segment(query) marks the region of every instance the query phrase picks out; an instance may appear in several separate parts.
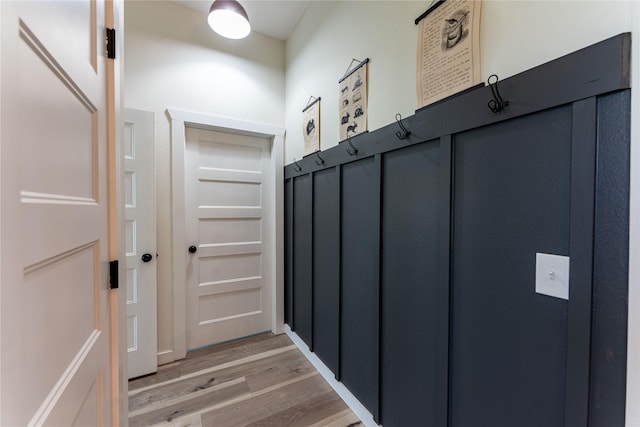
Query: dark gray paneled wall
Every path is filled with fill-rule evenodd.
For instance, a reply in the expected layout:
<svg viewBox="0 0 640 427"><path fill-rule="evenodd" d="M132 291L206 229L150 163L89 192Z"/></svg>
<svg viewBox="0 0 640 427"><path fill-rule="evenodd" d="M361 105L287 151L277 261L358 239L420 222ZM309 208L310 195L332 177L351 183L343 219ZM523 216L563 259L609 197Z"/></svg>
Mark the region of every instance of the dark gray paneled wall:
<svg viewBox="0 0 640 427"><path fill-rule="evenodd" d="M378 279L379 269L379 228L380 186L379 161L375 156L342 166L341 211L342 232L341 237L341 313L340 336L340 379L352 392L372 413L376 417L378 406L379 291Z"/></svg>
<svg viewBox="0 0 640 427"><path fill-rule="evenodd" d="M567 327L567 301L534 293L536 252L569 256L570 177L571 171L571 106L565 106L455 135L454 144L454 193L453 216L451 359L451 427L478 426L560 427L564 425ZM500 411L485 409L496 406L497 402L502 402Z"/></svg>
<svg viewBox="0 0 640 427"><path fill-rule="evenodd" d="M339 323L340 279L340 168L336 167L317 172L314 177L314 194L313 256L313 348L318 357L335 373L339 372L339 344L340 338Z"/></svg>
<svg viewBox="0 0 640 427"><path fill-rule="evenodd" d="M598 102L598 117L597 121L598 137L594 245L594 280L590 383L591 400L598 403L590 406L590 421L592 426L624 426L626 366L627 308L628 285L629 187L630 165L629 161L630 93L626 91L601 97Z"/></svg>
<svg viewBox="0 0 640 427"><path fill-rule="evenodd" d="M292 220L293 236L293 284L293 305L292 309L293 317L292 325L295 331L311 348L312 346L312 255L313 241L312 237L313 211L312 206L313 200L312 196L313 176L306 175L296 178L293 182L293 216Z"/></svg>
<svg viewBox="0 0 640 427"><path fill-rule="evenodd" d="M381 417L388 426L409 426L421 421L425 425L434 426L443 425L447 416L446 370L448 332L440 326L448 322L447 311L441 310L448 305L448 293L440 291L448 287L440 281L442 269L448 269L448 253L443 253L438 234L440 227L440 210L450 208L440 203L440 141L436 140L389 152L384 155L383 168L381 311L381 376L380 381ZM420 417L416 416L416 408L420 408Z"/></svg>
<svg viewBox="0 0 640 427"><path fill-rule="evenodd" d="M500 82L502 95L511 105L496 115L485 106L492 92L486 87L432 105L404 120L412 135L403 141L396 138L396 124L357 137L322 153L324 163L311 156L285 168L286 310L287 322L384 426L514 427L541 426L611 427L624 425L627 301L629 164L629 34L624 34ZM570 300L561 300L535 293L535 254L539 252L571 256Z"/></svg>

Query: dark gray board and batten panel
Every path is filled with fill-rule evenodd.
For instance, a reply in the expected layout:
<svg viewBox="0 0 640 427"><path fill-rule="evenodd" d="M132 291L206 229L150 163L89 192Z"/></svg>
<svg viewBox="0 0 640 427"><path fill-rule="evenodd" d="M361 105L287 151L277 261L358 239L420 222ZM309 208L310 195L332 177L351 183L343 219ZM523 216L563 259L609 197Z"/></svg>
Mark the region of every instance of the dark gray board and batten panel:
<svg viewBox="0 0 640 427"><path fill-rule="evenodd" d="M351 138L359 153L349 154L350 144L343 143L322 152L323 165L312 156L285 167L286 188L291 190L292 217L285 230L293 232L286 240L294 249L286 252L295 308L290 325L297 329L297 316L301 318L309 342L320 331L315 323L335 318L334 307L307 298L325 297L313 282L320 279L315 269L325 260L313 251L324 250L325 243L304 244L306 238L316 239L327 226L318 224L321 209L314 205L314 179L335 168L340 191L340 292L338 364L336 375L378 420L394 424L470 427L530 426L609 427L624 425L626 374L630 97L629 92L630 34L625 33L500 81L500 93L511 104L497 115L487 109L491 88L479 88L420 110L403 120L412 135L401 141L394 136L399 127L389 118L390 125ZM402 188L400 175L420 180L431 170L416 170L411 158L403 171L399 159L412 150L419 158L422 147L439 143L437 258L437 300L450 299L435 314L428 308L418 320L411 318L426 289L397 282L399 277L430 266L403 266L392 245L421 250L417 236L399 237L415 226L410 216L403 231L399 218L412 212L413 204L429 210L428 197L409 178ZM570 255L573 281L569 302L535 293L535 252ZM416 390L425 399L416 410L438 408L421 420L406 412L405 400L413 401ZM423 391L417 381L406 388L395 387L411 369L434 388L433 396ZM410 349L420 350L438 348L449 357L421 358L418 364ZM441 329L435 336L422 328L436 315ZM402 338L406 354L401 367L396 360L402 351L392 346ZM434 413L447 411L449 419L442 422ZM427 378L429 372L440 372L440 378Z"/></svg>
<svg viewBox="0 0 640 427"><path fill-rule="evenodd" d="M598 113L597 123L598 135L594 241L594 280L592 304L593 316L592 323L589 427L623 426L625 418L627 343L628 254L629 219L630 145L630 90L610 94L599 98L597 107Z"/></svg>
<svg viewBox="0 0 640 427"><path fill-rule="evenodd" d="M535 293L536 252L569 256L569 227L571 152L571 107L561 107L456 135L454 143L454 176L451 344L451 427L564 427L567 320L567 301Z"/></svg>
<svg viewBox="0 0 640 427"><path fill-rule="evenodd" d="M384 155L383 168L381 310L381 421L385 427L423 426L446 426L447 404L446 381L447 347L447 318L440 309L448 305L448 286L440 281L441 269L448 269L448 253L442 253L438 236L440 225L440 142L436 140L389 152ZM432 345L440 341L445 345Z"/></svg>
<svg viewBox="0 0 640 427"><path fill-rule="evenodd" d="M312 251L313 246L312 233L313 218L312 213L313 196L312 189L312 182L313 178L311 174L307 174L294 179L293 188L293 210L294 214L293 223L293 258L294 262L293 269L293 325L295 331L309 347L312 347Z"/></svg>
<svg viewBox="0 0 640 427"><path fill-rule="evenodd" d="M376 416L378 404L378 344L379 337L378 318L379 288L378 284L379 252L379 172L374 156L342 166L341 211L342 232L341 241L341 309L340 342L340 376L342 381L361 402Z"/></svg>
<svg viewBox="0 0 640 427"><path fill-rule="evenodd" d="M340 268L340 184L338 168L332 168L314 173L313 234L313 342L314 351L318 356L334 373L338 372L339 340Z"/></svg>

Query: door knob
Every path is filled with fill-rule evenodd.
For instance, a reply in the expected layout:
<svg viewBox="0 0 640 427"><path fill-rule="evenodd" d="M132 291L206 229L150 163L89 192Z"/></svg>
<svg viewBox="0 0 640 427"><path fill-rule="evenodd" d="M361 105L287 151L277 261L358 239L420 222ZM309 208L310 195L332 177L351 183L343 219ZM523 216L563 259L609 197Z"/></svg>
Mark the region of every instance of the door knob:
<svg viewBox="0 0 640 427"><path fill-rule="evenodd" d="M189 252L193 254L194 253L197 251L197 247L192 245L188 249Z"/></svg>
<svg viewBox="0 0 640 427"><path fill-rule="evenodd" d="M148 253L146 253L142 255L141 260L146 263L152 260L152 255Z"/></svg>

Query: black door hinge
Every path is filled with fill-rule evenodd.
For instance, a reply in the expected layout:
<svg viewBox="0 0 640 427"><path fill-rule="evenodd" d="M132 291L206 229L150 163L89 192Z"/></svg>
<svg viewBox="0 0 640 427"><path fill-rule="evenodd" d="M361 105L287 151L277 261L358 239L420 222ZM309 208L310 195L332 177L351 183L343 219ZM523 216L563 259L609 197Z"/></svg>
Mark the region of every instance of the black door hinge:
<svg viewBox="0 0 640 427"><path fill-rule="evenodd" d="M111 28L106 28L106 44L107 58L112 59L116 59L116 36L115 29Z"/></svg>
<svg viewBox="0 0 640 427"><path fill-rule="evenodd" d="M110 289L118 289L119 287L119 276L118 271L119 273L118 264L118 260L113 260L115 261L110 261L110 275L109 277Z"/></svg>

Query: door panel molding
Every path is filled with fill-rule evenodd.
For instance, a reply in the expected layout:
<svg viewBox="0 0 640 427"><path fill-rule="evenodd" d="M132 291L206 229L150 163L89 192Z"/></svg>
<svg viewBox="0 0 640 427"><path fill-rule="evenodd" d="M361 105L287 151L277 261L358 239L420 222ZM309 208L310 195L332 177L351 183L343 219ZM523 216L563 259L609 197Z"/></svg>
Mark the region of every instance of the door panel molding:
<svg viewBox="0 0 640 427"><path fill-rule="evenodd" d="M187 348L186 341L186 269L188 253L186 249L185 168L186 127L189 127L270 138L271 142L270 159L268 173L271 184L268 190L268 200L264 203L271 214L264 234L271 247L266 248L269 257L265 267L265 274L270 275L272 307L271 320L271 332L276 333L284 333L284 288L283 284L284 270L284 229L283 186L278 184L283 183L283 154L285 129L278 127L232 118L170 108L166 110L171 120L172 192L173 281L173 323L174 329L173 352L163 353L161 362L165 363L185 357Z"/></svg>

